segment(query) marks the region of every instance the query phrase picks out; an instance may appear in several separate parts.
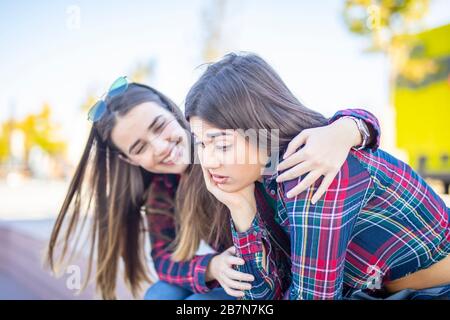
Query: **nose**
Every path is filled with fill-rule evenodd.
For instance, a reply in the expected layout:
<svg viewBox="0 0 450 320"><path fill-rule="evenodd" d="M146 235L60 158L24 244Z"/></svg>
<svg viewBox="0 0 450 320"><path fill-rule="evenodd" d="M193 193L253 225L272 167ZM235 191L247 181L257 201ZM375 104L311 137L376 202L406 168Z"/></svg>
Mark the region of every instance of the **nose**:
<svg viewBox="0 0 450 320"><path fill-rule="evenodd" d="M209 169L215 169L221 166L221 164L222 164L220 160L214 153L211 149L212 148L205 147L207 148L199 149L199 156L201 164L204 168Z"/></svg>
<svg viewBox="0 0 450 320"><path fill-rule="evenodd" d="M158 159L159 158L166 155L169 152L170 148L170 142L167 140L159 138L155 138L150 141L150 144L152 148L154 156Z"/></svg>

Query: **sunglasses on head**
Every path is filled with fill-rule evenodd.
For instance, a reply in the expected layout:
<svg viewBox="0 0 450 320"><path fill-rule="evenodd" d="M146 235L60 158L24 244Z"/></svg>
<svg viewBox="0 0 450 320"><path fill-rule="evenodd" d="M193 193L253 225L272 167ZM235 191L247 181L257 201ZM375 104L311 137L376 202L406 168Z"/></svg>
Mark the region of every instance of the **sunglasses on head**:
<svg viewBox="0 0 450 320"><path fill-rule="evenodd" d="M115 80L108 90L108 92L103 95L101 99L96 102L90 109L88 113L88 120L95 122L101 119L107 110L106 99L111 98L117 96L121 94L127 90L129 84L128 80L126 76L122 76Z"/></svg>

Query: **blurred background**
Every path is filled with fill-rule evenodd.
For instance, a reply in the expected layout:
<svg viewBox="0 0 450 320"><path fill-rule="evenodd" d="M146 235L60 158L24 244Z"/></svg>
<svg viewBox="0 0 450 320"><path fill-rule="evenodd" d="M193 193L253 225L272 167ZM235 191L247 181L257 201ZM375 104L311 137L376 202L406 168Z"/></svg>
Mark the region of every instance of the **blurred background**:
<svg viewBox="0 0 450 320"><path fill-rule="evenodd" d="M449 205L450 159L450 0L375 0L271 1L267 0L119 1L43 1L0 1L0 70L4 82L0 90L0 299L66 299L95 298L92 286L79 296L70 283L73 269L57 280L41 267L42 253L90 129L86 114L89 108L118 76L126 75L133 80L152 85L173 99L182 108L186 93L203 70L196 68L203 63L213 61L230 51L249 51L257 53L273 65L290 88L305 105L330 116L338 109L357 107L366 109L377 115L382 127L382 147L410 164L424 176ZM130 299L130 294L119 283L119 298Z"/></svg>

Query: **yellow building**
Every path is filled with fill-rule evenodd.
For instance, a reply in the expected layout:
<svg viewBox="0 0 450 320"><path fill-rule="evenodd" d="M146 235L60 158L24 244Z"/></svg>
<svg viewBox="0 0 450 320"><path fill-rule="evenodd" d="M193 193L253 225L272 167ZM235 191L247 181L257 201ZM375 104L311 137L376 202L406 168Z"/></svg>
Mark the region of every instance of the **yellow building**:
<svg viewBox="0 0 450 320"><path fill-rule="evenodd" d="M409 163L425 177L434 177L443 180L447 188L450 182L450 50L450 24L417 34L413 37L414 46L409 57L406 72L397 78L396 87L393 93L396 112L397 147L407 152Z"/></svg>

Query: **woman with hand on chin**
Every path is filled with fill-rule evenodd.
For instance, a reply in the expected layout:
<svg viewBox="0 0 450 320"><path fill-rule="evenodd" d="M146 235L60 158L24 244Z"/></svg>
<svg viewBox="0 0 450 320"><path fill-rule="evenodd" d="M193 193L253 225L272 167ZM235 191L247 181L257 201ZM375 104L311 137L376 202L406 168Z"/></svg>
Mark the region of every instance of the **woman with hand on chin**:
<svg viewBox="0 0 450 320"><path fill-rule="evenodd" d="M253 54L241 55L229 54L220 61L210 65L187 95L185 112L195 138L206 184L209 191L229 209L236 253L247 262L239 267L239 271L255 275L251 290L245 290L245 299L330 299L423 298L450 297L450 211L439 196L406 164L379 149L352 150L336 174L326 175L317 170L310 170L309 161L296 165L303 176L296 178L287 173L263 175L266 165L282 156L288 148L291 155L301 143L288 147L293 137L302 131L306 137L313 128L319 128L336 119L328 120L320 114L302 105L292 94L277 74L264 60ZM309 154L307 145L294 153L297 160ZM267 134L250 139L243 133L261 131ZM299 180L302 191L292 199L292 192L298 188ZM318 179L304 190L302 185ZM269 142L261 144L265 137Z"/></svg>
<svg viewBox="0 0 450 320"><path fill-rule="evenodd" d="M168 97L151 87L136 83L129 83L125 77L121 77L114 82L105 98L98 101L89 112L92 127L83 153L54 226L49 245L47 260L53 270L70 262L71 252L77 252L75 240L87 228L85 212L91 212L91 241L88 253L89 260L86 281L90 280L89 274L95 259L96 269L94 277L97 289L106 300L115 298L116 281L120 271L119 265L123 262L125 282L136 297L142 283L149 281L143 235L145 229L149 233L151 245L151 255L159 280L146 291L145 299L228 299L241 295L240 289L249 289L248 285L239 281L252 281L254 276L233 270L234 265L242 264L243 260L235 255L230 232L223 234L210 227L212 223L222 229L224 224L220 223L226 215L219 214L224 206L206 191L200 167L191 163L191 134L187 123L181 111ZM331 175L337 173L329 169L340 167L360 132L348 118L324 129L312 130L305 143L310 149L310 155L301 159L289 158L290 165L311 162L307 170L320 170ZM205 254L196 254L201 240L205 241L217 252ZM290 172L296 177L303 171L295 167ZM368 125L377 120L366 114ZM327 159L327 154L337 154L337 158ZM201 199L201 207L194 199Z"/></svg>

